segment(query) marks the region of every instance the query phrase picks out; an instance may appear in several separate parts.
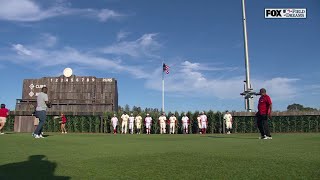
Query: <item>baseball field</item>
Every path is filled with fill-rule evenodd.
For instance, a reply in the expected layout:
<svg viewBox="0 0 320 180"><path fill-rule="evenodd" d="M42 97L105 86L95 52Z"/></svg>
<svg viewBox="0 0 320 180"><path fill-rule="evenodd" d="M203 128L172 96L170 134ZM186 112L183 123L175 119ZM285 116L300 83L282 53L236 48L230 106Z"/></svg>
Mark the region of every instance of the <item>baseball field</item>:
<svg viewBox="0 0 320 180"><path fill-rule="evenodd" d="M70 134L47 133L45 139L36 139L25 133L9 133L0 136L0 179L106 179L237 179L320 179L320 133L288 134L273 134L273 140L260 140L258 134L239 134L223 135L219 134L193 135L144 135L80 134Z"/></svg>

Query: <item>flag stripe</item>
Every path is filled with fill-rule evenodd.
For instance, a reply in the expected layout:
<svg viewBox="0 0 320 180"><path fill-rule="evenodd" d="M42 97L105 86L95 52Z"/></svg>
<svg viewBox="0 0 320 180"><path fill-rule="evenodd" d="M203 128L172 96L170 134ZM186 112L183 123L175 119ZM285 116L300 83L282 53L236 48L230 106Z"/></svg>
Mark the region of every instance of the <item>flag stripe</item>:
<svg viewBox="0 0 320 180"><path fill-rule="evenodd" d="M167 73L165 74L169 74L169 71L170 67L164 63L163 64L163 71Z"/></svg>

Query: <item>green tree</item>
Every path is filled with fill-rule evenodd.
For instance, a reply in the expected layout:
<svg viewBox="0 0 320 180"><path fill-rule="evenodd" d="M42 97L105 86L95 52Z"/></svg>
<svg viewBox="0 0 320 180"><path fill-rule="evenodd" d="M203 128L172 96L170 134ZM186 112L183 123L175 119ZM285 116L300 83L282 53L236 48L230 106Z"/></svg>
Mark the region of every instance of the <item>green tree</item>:
<svg viewBox="0 0 320 180"><path fill-rule="evenodd" d="M302 111L304 109L303 105L294 103L295 104L288 105L287 108L288 111Z"/></svg>
<svg viewBox="0 0 320 180"><path fill-rule="evenodd" d="M317 110L316 108L306 107L302 106L304 105L293 103L295 104L288 105L287 108L288 111L317 111Z"/></svg>
<svg viewBox="0 0 320 180"><path fill-rule="evenodd" d="M129 113L130 111L130 106L127 104L126 103L124 110L125 112Z"/></svg>

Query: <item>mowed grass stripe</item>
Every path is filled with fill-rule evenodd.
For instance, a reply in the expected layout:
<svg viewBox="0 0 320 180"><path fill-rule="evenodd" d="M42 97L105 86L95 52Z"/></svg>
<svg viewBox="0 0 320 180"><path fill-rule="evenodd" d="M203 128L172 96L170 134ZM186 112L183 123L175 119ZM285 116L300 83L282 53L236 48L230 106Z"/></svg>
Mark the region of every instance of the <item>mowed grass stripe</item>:
<svg viewBox="0 0 320 180"><path fill-rule="evenodd" d="M14 134L0 136L1 149L0 156L0 176L9 175L16 171L13 167L8 170L7 166L13 163L29 162L28 158L33 155L44 155L49 162L56 163L56 167L52 170L55 176L64 176L76 179L201 179L296 179L318 179L320 163L320 134L274 134L273 140L259 140L257 134L207 135L131 135L91 134L68 134L48 133L48 137L44 139L33 139L30 134ZM35 167L29 167L19 171L27 175L32 175ZM35 161L34 163L29 166L37 166Z"/></svg>

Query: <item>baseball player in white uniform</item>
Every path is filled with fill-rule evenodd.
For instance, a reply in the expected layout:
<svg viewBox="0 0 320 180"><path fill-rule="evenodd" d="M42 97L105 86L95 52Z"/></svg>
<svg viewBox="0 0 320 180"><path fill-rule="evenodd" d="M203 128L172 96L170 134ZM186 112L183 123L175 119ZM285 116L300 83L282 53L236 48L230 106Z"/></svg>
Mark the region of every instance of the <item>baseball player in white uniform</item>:
<svg viewBox="0 0 320 180"><path fill-rule="evenodd" d="M121 117L122 121L122 125L121 132L122 134L126 134L127 133L127 129L129 116L128 113L127 115L125 111L124 114L123 113Z"/></svg>
<svg viewBox="0 0 320 180"><path fill-rule="evenodd" d="M160 134L164 134L162 133L166 134L166 126L167 116L166 118L164 111L161 116L159 118L160 130Z"/></svg>
<svg viewBox="0 0 320 180"><path fill-rule="evenodd" d="M202 133L202 129L201 120L200 113L197 118L198 126L198 130L201 135Z"/></svg>
<svg viewBox="0 0 320 180"><path fill-rule="evenodd" d="M169 119L170 123L170 134L175 134L175 128L177 121L177 120L174 114L173 113Z"/></svg>
<svg viewBox="0 0 320 180"><path fill-rule="evenodd" d="M224 118L224 121L226 125L227 133L227 134L231 134L232 124L232 116L227 110L226 113L223 118Z"/></svg>
<svg viewBox="0 0 320 180"><path fill-rule="evenodd" d="M147 116L145 119L146 130L146 134L150 134L152 122L152 119L149 115L148 113Z"/></svg>
<svg viewBox="0 0 320 180"><path fill-rule="evenodd" d="M142 122L142 117L138 114L135 118L136 126L137 130L137 134L140 134Z"/></svg>
<svg viewBox="0 0 320 180"><path fill-rule="evenodd" d="M190 128L188 128L190 123L189 119L186 115L185 113L182 118L183 130L184 133L187 134L188 134L188 129Z"/></svg>
<svg viewBox="0 0 320 180"><path fill-rule="evenodd" d="M133 114L132 112L129 118L129 133L132 134L133 134L134 128L134 119L135 119L133 115Z"/></svg>
<svg viewBox="0 0 320 180"><path fill-rule="evenodd" d="M207 122L207 117L203 111L200 116L201 122L202 134L205 134L206 132L208 121Z"/></svg>
<svg viewBox="0 0 320 180"><path fill-rule="evenodd" d="M113 133L116 134L117 132L118 118L117 119L116 114L113 114L115 115L111 118L111 122L113 127Z"/></svg>

